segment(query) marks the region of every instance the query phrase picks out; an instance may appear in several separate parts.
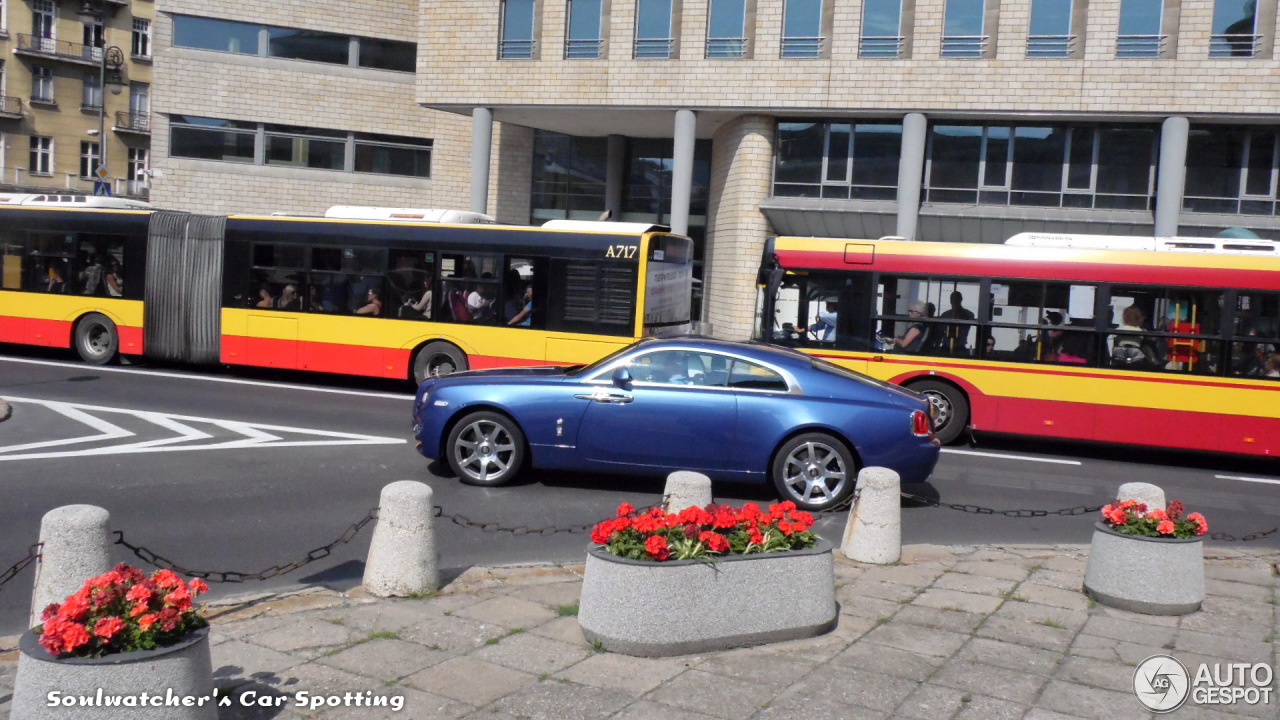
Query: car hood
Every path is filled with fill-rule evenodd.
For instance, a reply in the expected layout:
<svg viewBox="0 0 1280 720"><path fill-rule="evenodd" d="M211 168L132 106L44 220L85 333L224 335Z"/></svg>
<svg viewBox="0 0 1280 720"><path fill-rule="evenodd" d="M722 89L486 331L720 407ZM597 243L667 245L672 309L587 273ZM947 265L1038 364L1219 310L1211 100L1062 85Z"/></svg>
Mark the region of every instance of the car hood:
<svg viewBox="0 0 1280 720"><path fill-rule="evenodd" d="M453 382L483 381L488 382L506 380L519 380L537 377L563 377L572 366L546 366L511 368L500 368L480 370L472 370L454 373L438 378L442 381Z"/></svg>

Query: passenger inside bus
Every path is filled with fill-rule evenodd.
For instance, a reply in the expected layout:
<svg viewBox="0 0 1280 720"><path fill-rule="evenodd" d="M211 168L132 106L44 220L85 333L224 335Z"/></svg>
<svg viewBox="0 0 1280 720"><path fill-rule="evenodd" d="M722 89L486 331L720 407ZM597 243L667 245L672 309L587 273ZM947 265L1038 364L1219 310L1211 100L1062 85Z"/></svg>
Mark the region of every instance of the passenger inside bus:
<svg viewBox="0 0 1280 720"><path fill-rule="evenodd" d="M259 287L258 298L255 307L260 308L271 308L275 306L275 299L271 293L268 285L264 283Z"/></svg>
<svg viewBox="0 0 1280 720"><path fill-rule="evenodd" d="M112 260L109 270L105 276L105 284L108 295L112 297L122 297L124 280L120 262Z"/></svg>
<svg viewBox="0 0 1280 720"><path fill-rule="evenodd" d="M426 319L431 319L432 315L432 301L433 297L432 288L432 277L427 274L425 282L425 289L420 297L416 301L412 298L407 299L402 309L401 317L410 317L402 310L410 310Z"/></svg>
<svg viewBox="0 0 1280 720"><path fill-rule="evenodd" d="M929 328L920 319L924 317L927 307L926 302L917 300L908 303L908 314L913 321L904 334L893 339L894 346L904 352L911 353L919 353L928 340Z"/></svg>
<svg viewBox="0 0 1280 720"><path fill-rule="evenodd" d="M67 288L62 269L63 262L59 260L52 260L48 268L47 277L44 288L46 292L59 294L65 293Z"/></svg>
<svg viewBox="0 0 1280 720"><path fill-rule="evenodd" d="M297 311L301 309L301 299L297 291L296 285L291 283L285 285L281 292L281 296L277 299L275 308L288 311Z"/></svg>
<svg viewBox="0 0 1280 720"><path fill-rule="evenodd" d="M366 291L366 300L365 304L355 310L355 314L367 316L380 316L382 312L382 303L377 291L371 287Z"/></svg>
<svg viewBox="0 0 1280 720"><path fill-rule="evenodd" d="M826 342L835 341L838 318L838 303L833 300L827 300L824 305L824 309L817 313L814 323L808 327L808 331L817 339Z"/></svg>

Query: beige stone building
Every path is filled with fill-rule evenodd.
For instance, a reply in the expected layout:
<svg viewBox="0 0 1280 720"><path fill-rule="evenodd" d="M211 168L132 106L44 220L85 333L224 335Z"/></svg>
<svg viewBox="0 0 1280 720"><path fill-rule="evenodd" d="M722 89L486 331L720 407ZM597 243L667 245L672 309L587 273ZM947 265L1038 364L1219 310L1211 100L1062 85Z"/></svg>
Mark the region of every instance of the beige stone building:
<svg viewBox="0 0 1280 720"><path fill-rule="evenodd" d="M78 193L93 193L95 180L110 186L113 194L144 197L148 194L150 153L150 98L153 82L152 32L155 15L155 3L121 0L12 0L0 3L0 46L3 62L0 91L0 188L11 191L63 190Z"/></svg>
<svg viewBox="0 0 1280 720"><path fill-rule="evenodd" d="M319 211L334 203L470 207L516 223L601 216L666 223L695 237L706 296L701 316L728 338L749 335L755 299L755 274L766 238L773 233L998 242L1018 231L1041 230L1149 235L1205 234L1240 225L1268 238L1280 234L1277 188L1280 172L1280 62L1276 55L1276 0L419 0L366 0L337 4L160 0L155 21L154 200L164 205L202 211Z"/></svg>

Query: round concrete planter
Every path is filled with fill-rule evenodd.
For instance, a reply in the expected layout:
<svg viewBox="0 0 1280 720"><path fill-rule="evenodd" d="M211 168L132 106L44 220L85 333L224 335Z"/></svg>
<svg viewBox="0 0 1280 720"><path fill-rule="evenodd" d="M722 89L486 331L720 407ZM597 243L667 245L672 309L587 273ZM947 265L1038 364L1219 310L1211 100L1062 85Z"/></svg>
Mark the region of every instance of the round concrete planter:
<svg viewBox="0 0 1280 720"><path fill-rule="evenodd" d="M177 644L152 650L113 654L98 658L54 658L38 644L38 638L31 630L23 634L19 641L20 652L10 720L43 720L47 718L62 718L116 720L217 720L207 627L194 632ZM143 693L161 698L159 706L104 705L105 698L132 697L136 703ZM49 707L51 692L76 698L77 705ZM181 706L183 697L208 698L202 705ZM78 704L81 698L91 699L84 706Z"/></svg>
<svg viewBox="0 0 1280 720"><path fill-rule="evenodd" d="M608 651L637 656L655 657L704 652L822 635L835 627L838 611L831 544L820 538L815 548L785 552L717 557L713 562L694 560L653 562L624 559L594 547L588 551L578 618L585 637Z"/></svg>
<svg viewBox="0 0 1280 720"><path fill-rule="evenodd" d="M1184 539L1147 537L1121 534L1099 521L1092 538L1084 581L1084 592L1103 605L1134 612L1156 615L1182 615L1200 610L1205 594L1203 547L1202 537Z"/></svg>

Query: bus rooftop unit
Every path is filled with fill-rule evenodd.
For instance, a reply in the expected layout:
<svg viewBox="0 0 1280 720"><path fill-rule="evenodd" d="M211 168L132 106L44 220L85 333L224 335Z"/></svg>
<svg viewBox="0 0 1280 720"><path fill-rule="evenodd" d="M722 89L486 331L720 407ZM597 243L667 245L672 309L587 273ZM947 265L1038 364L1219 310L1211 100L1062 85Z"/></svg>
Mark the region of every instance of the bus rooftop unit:
<svg viewBox="0 0 1280 720"><path fill-rule="evenodd" d="M400 208L369 206L338 205L330 207L323 216L332 219L381 220L404 222L420 222L450 224L497 224L496 219L489 215L468 211L448 209Z"/></svg>
<svg viewBox="0 0 1280 720"><path fill-rule="evenodd" d="M1006 246L1072 248L1098 250L1166 251L1239 254L1252 254L1280 256L1280 245L1273 241L1260 239L1212 237L1160 237L1038 233L1026 232L1016 234L1005 241Z"/></svg>
<svg viewBox="0 0 1280 720"><path fill-rule="evenodd" d="M111 196L96 196L73 194L0 193L0 205L38 207L55 207L74 208L151 210L155 207L149 203L134 199Z"/></svg>

